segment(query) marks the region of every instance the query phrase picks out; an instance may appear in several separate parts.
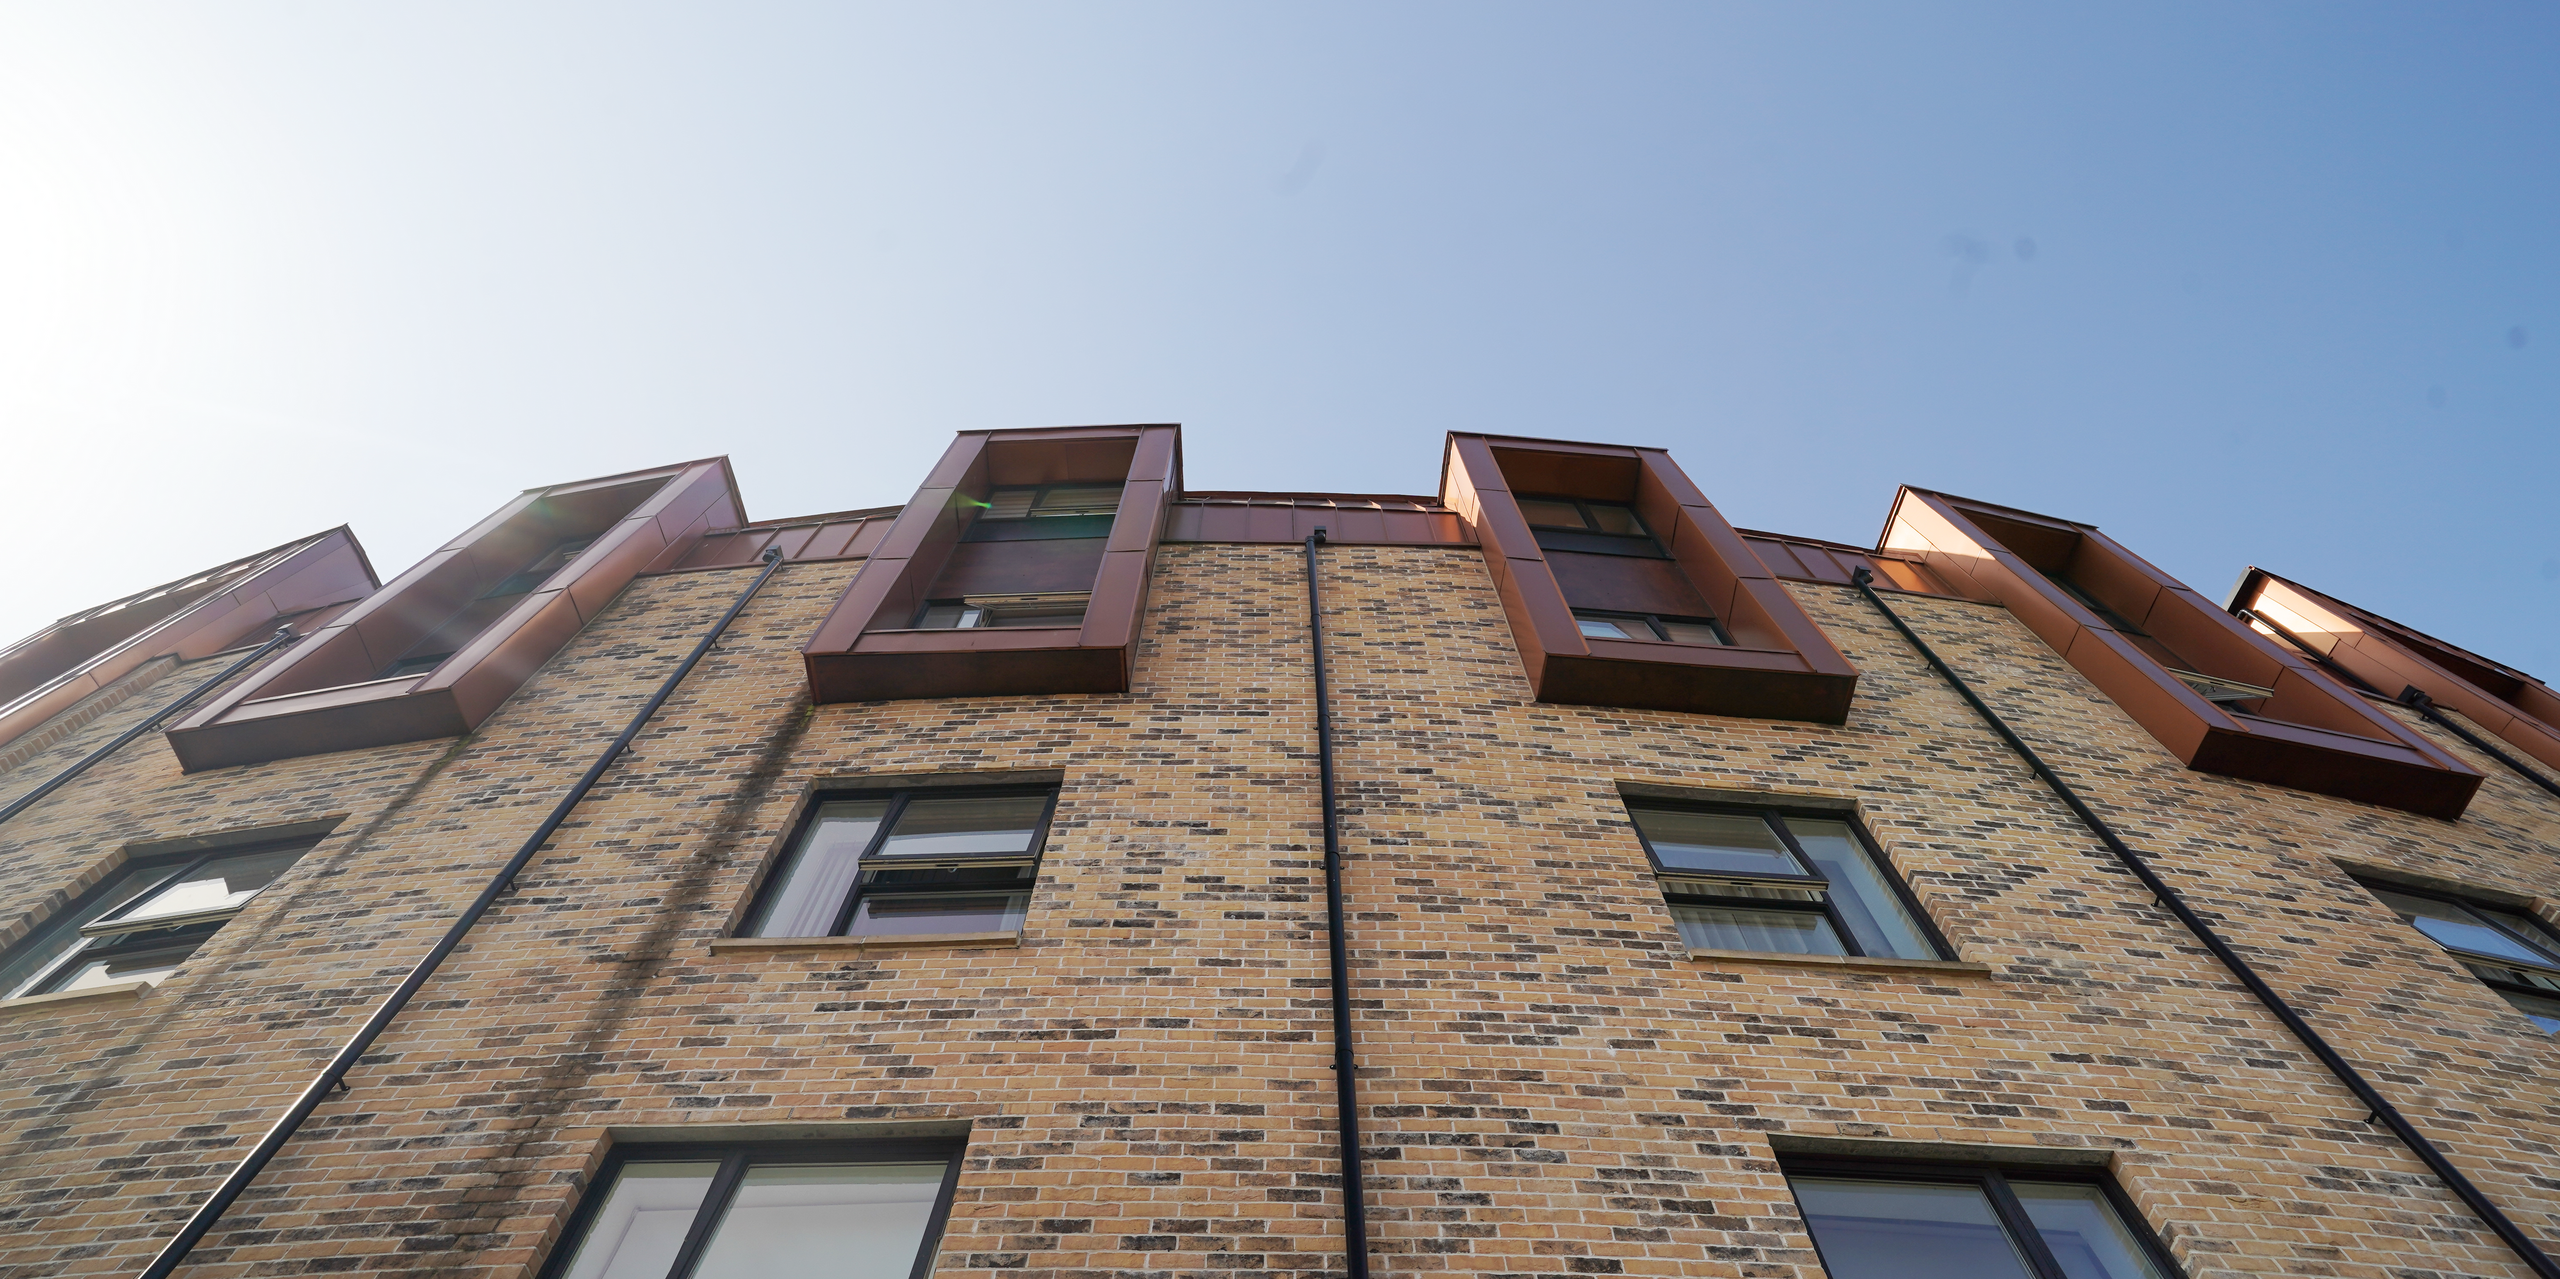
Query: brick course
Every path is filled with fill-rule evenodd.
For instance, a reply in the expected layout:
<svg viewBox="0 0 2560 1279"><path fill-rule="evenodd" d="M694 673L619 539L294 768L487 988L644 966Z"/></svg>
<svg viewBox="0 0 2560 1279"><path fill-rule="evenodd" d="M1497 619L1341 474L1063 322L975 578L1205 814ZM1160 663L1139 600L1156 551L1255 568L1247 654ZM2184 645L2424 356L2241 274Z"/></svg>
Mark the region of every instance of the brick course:
<svg viewBox="0 0 2560 1279"><path fill-rule="evenodd" d="M1304 579L1295 547L1192 544L1161 549L1130 695L810 705L796 652L858 566L815 562L783 570L443 972L197 1252L189 1276L396 1273L529 1279L614 1136L795 1124L814 1132L969 1131L940 1273L1191 1276L1339 1273L1341 1262ZM1324 552L1358 1028L1380 1273L1821 1275L1773 1157L1774 1143L1934 1142L2103 1161L2192 1275L2517 1276L2527 1273L2127 876L1852 590L1789 584L1863 676L1844 727L1535 704L1479 553L1465 548L1347 547ZM0 1276L131 1273L522 838L752 573L731 568L642 578L472 737L182 775L162 742L141 743L0 832L0 902L52 901L129 841L346 813L339 830L174 979L139 1002L0 1014ZM2560 1241L2552 1042L2346 878L2339 861L2538 897L2549 879L2560 807L2498 770L2459 824L2187 771L2002 609L1905 595L1895 605L2307 1014L2532 1233ZM1038 890L1019 946L715 951L812 779L1040 768L1065 776ZM1619 801L1620 783L1849 799L1973 972L1690 959ZM22 788L148 712L147 697L99 716L0 780Z"/></svg>

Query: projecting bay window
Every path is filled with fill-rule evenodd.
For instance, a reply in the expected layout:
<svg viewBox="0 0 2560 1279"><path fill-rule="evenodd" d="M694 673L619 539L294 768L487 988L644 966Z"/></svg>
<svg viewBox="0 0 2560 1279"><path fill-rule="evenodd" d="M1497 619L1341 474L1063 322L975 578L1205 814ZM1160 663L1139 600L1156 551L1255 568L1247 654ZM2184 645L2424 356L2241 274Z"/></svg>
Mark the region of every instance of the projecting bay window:
<svg viewBox="0 0 2560 1279"><path fill-rule="evenodd" d="M799 1142L727 1146L678 1144L626 1146L616 1150L584 1197L542 1279L761 1279L766 1276L828 1276L832 1279L919 1279L928 1274L949 1207L959 1151L951 1142Z"/></svg>
<svg viewBox="0 0 2560 1279"><path fill-rule="evenodd" d="M2486 985L2544 1032L2560 1034L2560 936L2530 915L2477 902L2401 887L2366 882L2364 886L2408 923L2449 952Z"/></svg>
<svg viewBox="0 0 2560 1279"><path fill-rule="evenodd" d="M1685 942L1691 949L1933 960L1946 958L1944 947L1859 826L1843 814L1643 801L1628 806Z"/></svg>
<svg viewBox="0 0 2560 1279"><path fill-rule="evenodd" d="M1020 931L1037 877L1039 855L1056 792L1054 788L959 792L935 789L837 796L819 800L770 878L741 935L759 937L882 936Z"/></svg>
<svg viewBox="0 0 2560 1279"><path fill-rule="evenodd" d="M1789 1159L1784 1163L1788 1179L1829 1279L2170 1279L2178 1273L2170 1255L2110 1183L2079 1170L2000 1170L1971 1166Z"/></svg>
<svg viewBox="0 0 2560 1279"><path fill-rule="evenodd" d="M178 969L205 942L317 843L317 835L180 858L162 858L130 866L25 940L0 961L0 999L64 994L127 982L159 983Z"/></svg>

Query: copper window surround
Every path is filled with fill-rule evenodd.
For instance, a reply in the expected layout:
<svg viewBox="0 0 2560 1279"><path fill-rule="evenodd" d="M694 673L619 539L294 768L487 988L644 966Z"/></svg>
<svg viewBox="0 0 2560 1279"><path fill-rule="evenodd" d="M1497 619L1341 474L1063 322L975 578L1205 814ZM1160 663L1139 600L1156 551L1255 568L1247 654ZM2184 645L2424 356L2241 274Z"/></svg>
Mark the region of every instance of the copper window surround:
<svg viewBox="0 0 2560 1279"><path fill-rule="evenodd" d="M1177 425L1134 425L961 432L802 651L812 694L818 702L1125 692L1130 684L1139 619L1168 500L1180 491L1180 439ZM912 625L953 560L989 491L1001 485L1119 481L1124 489L1090 582L1091 600L1079 627L919 629ZM971 542L989 555L1022 554L1040 542Z"/></svg>
<svg viewBox="0 0 2560 1279"><path fill-rule="evenodd" d="M1474 528L1502 601L1524 666L1538 701L1832 723L1846 722L1858 673L1664 450L1452 432L1444 456L1442 499ZM1524 492L1630 504L1735 644L1714 646L1584 637L1548 556L1513 496L1516 481Z"/></svg>
<svg viewBox="0 0 2560 1279"><path fill-rule="evenodd" d="M378 580L360 544L344 525L67 617L0 651L0 691L18 690L0 703L0 746L5 746L161 656L192 662L264 637L279 621L362 600L378 588Z"/></svg>
<svg viewBox="0 0 2560 1279"><path fill-rule="evenodd" d="M1897 495L1881 546L1919 556L1933 571L1961 589L2001 603L2190 769L2302 790L2451 820L2459 816L2482 781L2481 775L2349 691L2299 655L2254 630L2089 525L1906 486ZM2111 607L2188 658L2216 668L2202 673L2275 690L2257 711L2238 711L2210 701L2045 575L2066 570L2083 588L2112 597Z"/></svg>
<svg viewBox="0 0 2560 1279"><path fill-rule="evenodd" d="M2552 768L2560 768L2560 696L2541 680L2262 569L2251 566L2235 586L2231 609L2261 612L2387 696L2414 686L2441 706L2455 710L2525 754ZM2482 681L2510 686L2514 692L2503 694Z"/></svg>
<svg viewBox="0 0 2560 1279"><path fill-rule="evenodd" d="M186 771L460 735L477 727L637 575L673 566L710 529L738 525L741 511L725 457L527 490L169 732L169 741ZM453 654L425 673L379 678L377 673L455 620L487 591L564 539L588 534L594 540L538 586L461 639Z"/></svg>

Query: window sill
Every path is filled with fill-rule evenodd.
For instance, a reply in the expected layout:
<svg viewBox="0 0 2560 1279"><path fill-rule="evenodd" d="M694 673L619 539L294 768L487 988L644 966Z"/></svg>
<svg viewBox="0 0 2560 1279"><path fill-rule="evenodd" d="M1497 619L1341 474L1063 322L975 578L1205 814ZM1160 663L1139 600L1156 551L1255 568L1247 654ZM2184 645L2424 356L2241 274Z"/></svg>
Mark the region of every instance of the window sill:
<svg viewBox="0 0 2560 1279"><path fill-rule="evenodd" d="M791 938L733 937L713 939L708 946L714 954L822 950L887 950L929 948L1008 948L1020 945L1019 931L976 932Z"/></svg>
<svg viewBox="0 0 2560 1279"><path fill-rule="evenodd" d="M1710 949L1690 949L1687 956L1694 961L1791 966L1809 966L1868 971L1912 971L1986 975L1993 971L1991 965L1959 961L1910 959L1886 957L1863 957Z"/></svg>
<svg viewBox="0 0 2560 1279"><path fill-rule="evenodd" d="M0 1014L47 1009L75 1003L139 1000L155 983L140 981L130 981L100 985L80 990L0 1000Z"/></svg>

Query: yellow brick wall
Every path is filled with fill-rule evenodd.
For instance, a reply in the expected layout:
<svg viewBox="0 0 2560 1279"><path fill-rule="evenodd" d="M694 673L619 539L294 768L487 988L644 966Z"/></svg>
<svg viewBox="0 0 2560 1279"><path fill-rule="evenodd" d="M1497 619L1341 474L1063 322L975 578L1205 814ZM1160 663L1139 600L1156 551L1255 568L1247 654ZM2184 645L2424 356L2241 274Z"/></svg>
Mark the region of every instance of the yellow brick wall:
<svg viewBox="0 0 2560 1279"><path fill-rule="evenodd" d="M386 1273L529 1278L616 1130L970 1123L971 1138L940 1273L1226 1275L1338 1272L1341 1267L1303 574L1294 547L1179 545L1162 550L1131 695L809 706L796 650L851 576L850 564L786 568L454 960L197 1254L189 1276ZM2132 882L1851 591L1793 587L1864 675L1845 727L1535 705L1475 551L1346 547L1325 552L1360 1046L1380 1273L1820 1275L1772 1157L1773 1141L1870 1140L2014 1147L2103 1159L2192 1275L2520 1275L2525 1272ZM182 776L155 740L0 832L0 890L27 901L124 841L345 811L349 822L178 977L139 1003L0 1016L0 1276L131 1273L437 933L748 578L746 569L643 578L472 738ZM2555 805L2496 772L2465 820L2447 824L2185 771L2005 612L1976 604L1896 597L1908 616L2315 1020L2530 1229L2555 1240L2553 1044L2343 877L2332 857L2536 895L2551 881ZM1018 949L713 952L811 778L957 770L1061 769L1066 780L1027 929ZM1688 958L1617 800L1622 781L1850 799L1971 969L1872 972Z"/></svg>

